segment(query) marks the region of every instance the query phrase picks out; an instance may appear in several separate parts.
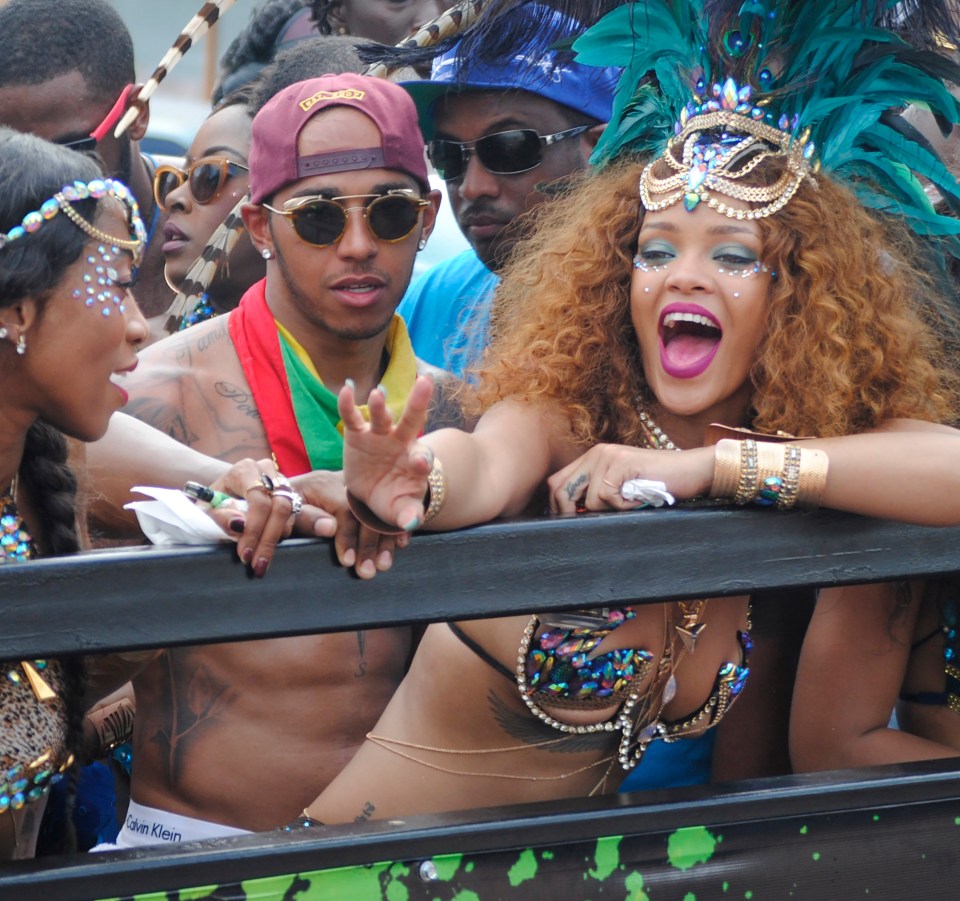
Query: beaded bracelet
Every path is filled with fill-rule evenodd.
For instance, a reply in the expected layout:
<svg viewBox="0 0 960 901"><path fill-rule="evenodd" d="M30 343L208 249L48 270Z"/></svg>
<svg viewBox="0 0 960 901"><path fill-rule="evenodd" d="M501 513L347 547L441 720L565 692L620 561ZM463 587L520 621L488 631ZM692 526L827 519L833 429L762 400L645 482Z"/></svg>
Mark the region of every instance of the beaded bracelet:
<svg viewBox="0 0 960 901"><path fill-rule="evenodd" d="M758 488L757 484L758 478L758 457L757 442L752 439L747 439L742 442L740 458L739 480L734 500L738 505L744 505L752 501L756 496Z"/></svg>

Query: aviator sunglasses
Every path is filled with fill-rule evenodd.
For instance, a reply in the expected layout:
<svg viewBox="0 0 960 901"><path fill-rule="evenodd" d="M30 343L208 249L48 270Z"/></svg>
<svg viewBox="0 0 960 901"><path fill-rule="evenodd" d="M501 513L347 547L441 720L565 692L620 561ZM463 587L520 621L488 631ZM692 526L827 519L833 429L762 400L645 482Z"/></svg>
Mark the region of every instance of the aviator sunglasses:
<svg viewBox="0 0 960 901"><path fill-rule="evenodd" d="M465 172L468 161L473 154L490 173L501 175L518 174L529 171L539 166L543 159L543 148L585 132L594 126L582 125L549 135L540 135L533 129L514 129L487 135L474 142L461 142L443 139L434 139L427 144L428 155L438 175L445 181L460 179Z"/></svg>
<svg viewBox="0 0 960 901"><path fill-rule="evenodd" d="M283 209L277 209L266 203L261 204L268 210L289 219L297 235L305 242L318 247L330 246L340 240L346 230L349 211L360 210L371 233L376 239L389 243L395 243L407 237L417 225L422 211L430 202L420 197L412 189L396 189L384 194L348 195L330 198L315 195L291 199L285 202ZM367 204L346 206L340 201L369 200Z"/></svg>
<svg viewBox="0 0 960 901"><path fill-rule="evenodd" d="M220 197L229 178L241 172L249 171L247 166L225 158L208 157L197 160L185 170L171 165L164 165L157 168L154 178L154 196L157 204L165 213L170 211L167 201L169 194L186 182L194 201L199 204L210 204Z"/></svg>

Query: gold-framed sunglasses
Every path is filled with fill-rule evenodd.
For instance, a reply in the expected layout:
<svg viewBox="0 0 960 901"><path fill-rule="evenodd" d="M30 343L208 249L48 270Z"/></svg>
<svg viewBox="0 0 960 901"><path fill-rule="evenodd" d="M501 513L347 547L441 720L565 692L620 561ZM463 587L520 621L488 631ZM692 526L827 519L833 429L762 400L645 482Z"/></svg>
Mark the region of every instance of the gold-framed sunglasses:
<svg viewBox="0 0 960 901"><path fill-rule="evenodd" d="M169 212L170 208L167 202L169 193L187 182L193 201L202 205L214 202L221 196L228 180L242 172L250 171L246 165L221 157L205 157L195 161L186 170L170 165L158 166L154 176L154 195L157 205L165 212Z"/></svg>
<svg viewBox="0 0 960 901"><path fill-rule="evenodd" d="M271 212L288 219L300 239L314 246L325 247L337 243L346 231L348 215L351 210L360 210L370 232L377 240L395 244L410 235L419 222L421 211L431 203L411 189L395 189L382 194L346 195L332 198L316 195L295 198L285 202L282 210L265 203L261 204ZM366 204L344 205L341 201L368 200Z"/></svg>

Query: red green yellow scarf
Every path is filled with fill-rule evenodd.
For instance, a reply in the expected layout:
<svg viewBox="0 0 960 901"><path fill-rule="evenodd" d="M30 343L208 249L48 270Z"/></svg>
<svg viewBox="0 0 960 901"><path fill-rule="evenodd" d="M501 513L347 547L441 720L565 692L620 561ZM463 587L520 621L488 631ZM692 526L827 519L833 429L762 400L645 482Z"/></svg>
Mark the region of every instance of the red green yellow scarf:
<svg viewBox="0 0 960 901"><path fill-rule="evenodd" d="M229 314L229 332L262 420L269 444L280 471L287 475L295 475L312 470L338 470L342 468L342 425L336 405L337 397L324 386L312 362L294 337L274 319L265 299L265 279L248 288L237 308ZM390 360L382 380L392 414L398 418L417 375L416 361L405 325L398 315L389 326L385 346ZM367 417L367 408L363 406L360 411Z"/></svg>

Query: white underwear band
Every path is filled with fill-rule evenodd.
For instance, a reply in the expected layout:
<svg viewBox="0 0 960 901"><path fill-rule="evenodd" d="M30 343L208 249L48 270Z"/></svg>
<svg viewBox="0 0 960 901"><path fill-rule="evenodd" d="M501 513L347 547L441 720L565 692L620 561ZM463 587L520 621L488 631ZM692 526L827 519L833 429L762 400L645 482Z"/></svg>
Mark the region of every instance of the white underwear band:
<svg viewBox="0 0 960 901"><path fill-rule="evenodd" d="M249 831L164 811L144 805L130 800L124 824L117 838L117 847L122 848L131 848L162 844L250 834Z"/></svg>

